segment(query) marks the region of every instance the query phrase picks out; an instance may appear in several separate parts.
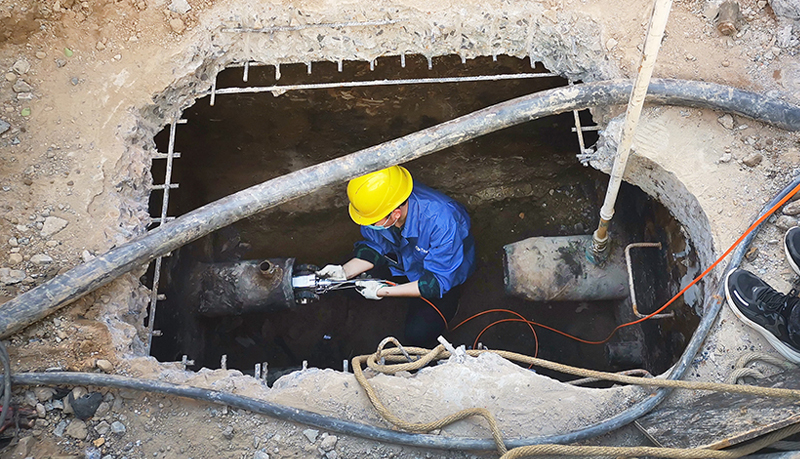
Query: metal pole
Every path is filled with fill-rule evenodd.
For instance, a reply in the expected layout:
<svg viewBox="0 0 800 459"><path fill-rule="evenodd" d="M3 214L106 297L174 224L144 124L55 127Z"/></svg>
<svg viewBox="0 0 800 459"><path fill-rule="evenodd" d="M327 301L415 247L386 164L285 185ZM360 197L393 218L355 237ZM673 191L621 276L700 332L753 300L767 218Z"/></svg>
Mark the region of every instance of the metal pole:
<svg viewBox="0 0 800 459"><path fill-rule="evenodd" d="M387 86L444 83L454 83L524 79L558 77L553 73L522 73L520 74L507 74L458 77L431 78L390 80L390 79L328 83L301 84L295 85L276 85L264 87L255 87L243 88L235 87L216 89L216 83L212 88L211 95L232 94L259 93L277 91L281 93L288 91L341 88L362 87ZM276 64L276 79L280 78L279 64ZM340 60L336 65L341 69L342 61Z"/></svg>
<svg viewBox="0 0 800 459"><path fill-rule="evenodd" d="M215 102L216 94L217 78L218 74L215 74L210 93L210 101L209 99L210 106L214 106Z"/></svg>
<svg viewBox="0 0 800 459"><path fill-rule="evenodd" d="M644 45L640 66L629 101L623 126L622 133L603 206L600 212L600 220L597 228L593 235L593 243L592 254L587 254L589 259L596 262L602 261L608 242L608 227L614 214L614 207L629 155L635 129L638 122L645 99L649 83L664 33L673 0L655 0L652 14Z"/></svg>
<svg viewBox="0 0 800 459"><path fill-rule="evenodd" d="M626 246L625 251L625 256L628 276L629 290L633 313L639 318L646 318L649 316L639 313L636 298L632 264L630 252L632 248L661 248L662 244L659 242L653 243L642 242L640 243L633 243ZM651 319L670 318L674 316L674 310L668 313L656 314L650 317Z"/></svg>

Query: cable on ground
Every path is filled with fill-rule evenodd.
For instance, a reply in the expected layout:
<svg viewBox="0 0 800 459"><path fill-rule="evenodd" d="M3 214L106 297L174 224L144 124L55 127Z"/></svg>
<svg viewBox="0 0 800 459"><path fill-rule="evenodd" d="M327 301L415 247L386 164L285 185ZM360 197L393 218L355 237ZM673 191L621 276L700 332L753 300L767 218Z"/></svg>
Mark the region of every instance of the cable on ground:
<svg viewBox="0 0 800 459"><path fill-rule="evenodd" d="M4 378L2 392L2 410L0 413L0 426L4 425L11 410L10 401L11 403L11 368L10 357L4 344L0 340L0 363L1 361L3 366Z"/></svg>
<svg viewBox="0 0 800 459"><path fill-rule="evenodd" d="M488 451L498 448L494 440L471 438L461 438L402 432L334 418L316 413L252 398L223 392L157 381L136 379L122 376L91 373L57 372L12 374L9 379L10 366L6 366L3 384L7 389L4 395L10 397L10 383L21 385L86 385L143 391L187 398L246 410L285 421L294 422L374 441L424 448L470 451ZM655 393L616 415L602 421L568 433L509 439L504 442L506 449L548 443L573 443L602 435L624 426L644 415L664 400L671 390L663 387ZM684 374L716 319L724 298L724 289L720 286L718 293L707 296L702 319L686 348L668 376L668 380L677 380ZM740 263L748 246L756 234L754 230L733 254L728 270ZM800 176L796 178L766 205L766 210L783 198L789 191L800 184Z"/></svg>
<svg viewBox="0 0 800 459"><path fill-rule="evenodd" d="M249 411L278 419L307 425L346 435L350 435L370 440L424 448L471 451L485 451L499 448L496 440L450 437L397 431L334 418L316 413L235 394L189 386L158 381L95 373L56 372L12 374L9 380L10 367L6 367L3 384L8 388L12 382L18 385L62 385L66 384L127 389L187 398ZM542 443L553 443L552 438L572 436L576 433L537 437L504 440L505 449ZM410 357L421 355L422 367L436 358L446 358L450 354L443 352L443 345L433 350L414 348L403 348ZM697 385L702 383L658 379L630 378L644 385L657 385L673 383ZM389 361L409 361L397 347L382 351L382 357ZM741 392L752 386L711 385L704 383L704 387L681 387L707 390L730 389ZM765 396L788 396L787 389L755 388L766 390ZM571 367L523 356L540 364L552 364L560 371L564 371ZM356 359L367 357L368 367L380 368L374 355L357 357ZM608 379L628 383L624 376L607 373ZM580 369L583 373L595 377L601 376L602 372ZM402 371L396 364L387 367L387 374ZM495 351L506 358L516 354L503 351ZM355 371L363 377L360 366L353 365ZM470 355L490 351L466 351ZM476 411L466 416L482 415ZM799 393L790 395L796 398L800 397ZM597 429L593 426L582 430Z"/></svg>

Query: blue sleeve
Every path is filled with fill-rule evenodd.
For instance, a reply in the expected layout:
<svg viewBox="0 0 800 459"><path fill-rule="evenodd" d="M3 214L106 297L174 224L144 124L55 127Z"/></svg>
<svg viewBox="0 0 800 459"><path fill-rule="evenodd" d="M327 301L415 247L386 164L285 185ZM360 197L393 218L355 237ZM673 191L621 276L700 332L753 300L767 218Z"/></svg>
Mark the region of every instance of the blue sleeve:
<svg viewBox="0 0 800 459"><path fill-rule="evenodd" d="M429 252L423 263L425 270L429 271L437 280L441 290L440 297L454 286L454 278L463 261L463 255L464 251L463 240L468 234L468 229L461 228L453 215L446 216L441 215L432 229Z"/></svg>
<svg viewBox="0 0 800 459"><path fill-rule="evenodd" d="M362 243L357 243L355 246L353 257L369 262L375 267L379 267L387 264L386 258L379 253L375 250L366 244Z"/></svg>

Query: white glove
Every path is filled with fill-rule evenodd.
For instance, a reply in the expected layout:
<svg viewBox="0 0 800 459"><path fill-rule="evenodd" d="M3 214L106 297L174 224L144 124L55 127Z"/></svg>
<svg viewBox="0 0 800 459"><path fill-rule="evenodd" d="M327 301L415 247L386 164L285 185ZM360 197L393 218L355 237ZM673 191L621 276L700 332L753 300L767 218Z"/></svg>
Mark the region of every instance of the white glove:
<svg viewBox="0 0 800 459"><path fill-rule="evenodd" d="M378 290L389 285L385 283L375 280L360 280L355 282L356 290L363 296L367 299L376 300L381 300L382 298L377 295Z"/></svg>
<svg viewBox="0 0 800 459"><path fill-rule="evenodd" d="M343 281L347 280L346 273L341 265L334 265L330 264L332 265L327 265L323 268L316 272L316 275L321 278L328 279L335 281Z"/></svg>

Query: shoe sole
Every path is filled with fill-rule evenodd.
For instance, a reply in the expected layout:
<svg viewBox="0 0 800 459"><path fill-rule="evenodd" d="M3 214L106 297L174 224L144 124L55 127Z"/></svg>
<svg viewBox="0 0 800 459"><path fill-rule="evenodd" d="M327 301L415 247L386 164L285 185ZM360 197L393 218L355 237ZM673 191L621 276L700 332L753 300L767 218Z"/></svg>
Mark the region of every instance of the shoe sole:
<svg viewBox="0 0 800 459"><path fill-rule="evenodd" d="M787 260L790 265L797 274L800 275L800 266L797 265L794 260L790 255L788 245L788 240L789 232L794 228L790 228L786 233L784 239L784 247ZM796 228L798 227L793 227Z"/></svg>
<svg viewBox="0 0 800 459"><path fill-rule="evenodd" d="M777 352L793 363L800 364L800 353L781 341L770 332L745 316L734 304L729 287L728 278L736 269L729 271L725 278L725 290L728 305L734 314L744 323L761 334Z"/></svg>

